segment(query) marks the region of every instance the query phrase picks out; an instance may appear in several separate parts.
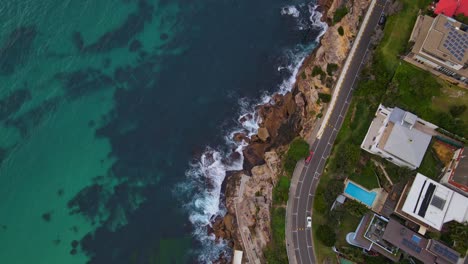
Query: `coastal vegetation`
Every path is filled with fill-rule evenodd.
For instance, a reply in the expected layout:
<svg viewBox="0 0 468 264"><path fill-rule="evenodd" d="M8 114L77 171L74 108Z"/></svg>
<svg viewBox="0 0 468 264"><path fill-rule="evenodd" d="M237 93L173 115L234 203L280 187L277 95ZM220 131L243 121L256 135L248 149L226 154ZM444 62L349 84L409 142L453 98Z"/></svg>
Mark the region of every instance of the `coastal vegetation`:
<svg viewBox="0 0 468 264"><path fill-rule="evenodd" d="M342 26L340 26L340 28L339 26L337 30L339 35L342 36L344 35L344 30Z"/></svg>
<svg viewBox="0 0 468 264"><path fill-rule="evenodd" d="M346 6L342 6L342 7L337 8L334 14L333 19L333 24L335 24L341 21L343 17L347 14L348 14L349 11Z"/></svg>
<svg viewBox="0 0 468 264"><path fill-rule="evenodd" d="M294 170L297 162L302 159L307 157L309 154L309 145L304 139L300 138L297 138L292 141L288 150L284 158L284 169L288 176L291 177Z"/></svg>
<svg viewBox="0 0 468 264"><path fill-rule="evenodd" d="M301 138L295 138L290 144L288 149L283 157L283 169L286 175L280 177L273 190L273 202L271 212L271 220L272 238L270 243L265 250L264 253L267 263L272 264L282 264L288 262L285 240L286 214L286 205L288 198L290 184L290 180L294 171L297 162L302 159L307 157L309 154L309 144Z"/></svg>
<svg viewBox="0 0 468 264"><path fill-rule="evenodd" d="M331 101L331 95L326 93L318 93L319 99L322 101L320 102L327 103Z"/></svg>
<svg viewBox="0 0 468 264"><path fill-rule="evenodd" d="M333 76L337 69L338 69L338 65L334 63L328 63L327 66L327 70L326 68L327 73L329 76Z"/></svg>
<svg viewBox="0 0 468 264"><path fill-rule="evenodd" d="M467 241L468 233L468 223L465 222L464 224L453 221L445 226L446 231L442 233L440 239L449 245L454 245L453 247L463 258L468 250L468 239Z"/></svg>

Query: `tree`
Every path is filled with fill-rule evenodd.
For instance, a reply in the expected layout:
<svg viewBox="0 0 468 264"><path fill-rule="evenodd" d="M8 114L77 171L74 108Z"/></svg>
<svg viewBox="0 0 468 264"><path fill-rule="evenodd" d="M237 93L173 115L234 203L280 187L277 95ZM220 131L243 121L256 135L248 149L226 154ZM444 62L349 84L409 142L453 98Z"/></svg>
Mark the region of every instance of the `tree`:
<svg viewBox="0 0 468 264"><path fill-rule="evenodd" d="M354 200L348 199L345 203L345 207L348 212L352 215L358 217L362 217L369 209L364 205Z"/></svg>
<svg viewBox="0 0 468 264"><path fill-rule="evenodd" d="M351 144L347 143L349 144L344 144L340 146L338 150L337 149L336 160L337 164L336 165L338 170L344 172L353 172L356 164L359 160L360 156L360 148L353 144Z"/></svg>
<svg viewBox="0 0 468 264"><path fill-rule="evenodd" d="M468 222L463 223L459 223L454 221L447 223L444 227L447 231L442 234L441 240L448 244L452 245L452 248L459 252L462 257L464 257L468 249L468 239L467 241L468 233Z"/></svg>
<svg viewBox="0 0 468 264"><path fill-rule="evenodd" d="M336 236L335 232L330 226L326 225L320 225L317 230L317 236L320 241L326 246L330 247L334 246L334 245L336 241Z"/></svg>
<svg viewBox="0 0 468 264"><path fill-rule="evenodd" d="M292 175L293 172L297 162L301 159L306 158L309 154L309 145L306 141L301 138L295 138L291 143L284 160L284 168L288 175Z"/></svg>
<svg viewBox="0 0 468 264"><path fill-rule="evenodd" d="M454 18L458 21L466 25L468 25L468 17L461 13L457 15L456 14Z"/></svg>

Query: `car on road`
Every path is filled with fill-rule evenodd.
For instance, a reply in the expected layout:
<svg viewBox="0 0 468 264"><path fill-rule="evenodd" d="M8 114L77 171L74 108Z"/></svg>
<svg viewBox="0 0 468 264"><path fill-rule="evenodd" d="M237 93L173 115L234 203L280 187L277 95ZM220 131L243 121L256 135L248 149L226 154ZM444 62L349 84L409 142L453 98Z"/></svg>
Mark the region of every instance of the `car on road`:
<svg viewBox="0 0 468 264"><path fill-rule="evenodd" d="M385 24L386 20L386 16L383 14L382 14L379 19L378 23L381 27L382 26Z"/></svg>
<svg viewBox="0 0 468 264"><path fill-rule="evenodd" d="M306 219L306 226L307 228L311 228L311 225L312 221L311 216L307 216Z"/></svg>
<svg viewBox="0 0 468 264"><path fill-rule="evenodd" d="M312 151L310 151L309 155L306 159L305 162L306 164L310 163L311 160L314 154L314 152Z"/></svg>

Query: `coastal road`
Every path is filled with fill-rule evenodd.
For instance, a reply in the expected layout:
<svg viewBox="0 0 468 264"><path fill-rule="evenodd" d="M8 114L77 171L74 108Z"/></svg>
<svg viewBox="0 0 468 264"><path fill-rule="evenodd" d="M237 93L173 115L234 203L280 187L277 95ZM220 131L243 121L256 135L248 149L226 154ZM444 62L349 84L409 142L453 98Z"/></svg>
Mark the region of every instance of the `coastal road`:
<svg viewBox="0 0 468 264"><path fill-rule="evenodd" d="M290 263L298 263L303 264L316 263L316 257L314 251L311 229L306 228L306 216L312 216L312 208L316 189L325 165L326 161L330 154L332 147L345 116L351 101L352 91L359 73L370 43L371 37L378 23L380 17L388 4L386 0L373 0L361 27L360 32L356 38L354 45L344 66L337 84L335 98L335 102L330 104L329 112L324 119L319 136L314 142L311 149L314 151L314 156L309 164L305 165L299 177L296 187L294 197L289 197L288 203L291 203L292 209L287 213L292 214L287 216L292 221L286 231L292 233L291 240L293 246L287 247L295 252L288 252L288 256L295 256L295 260L290 258Z"/></svg>

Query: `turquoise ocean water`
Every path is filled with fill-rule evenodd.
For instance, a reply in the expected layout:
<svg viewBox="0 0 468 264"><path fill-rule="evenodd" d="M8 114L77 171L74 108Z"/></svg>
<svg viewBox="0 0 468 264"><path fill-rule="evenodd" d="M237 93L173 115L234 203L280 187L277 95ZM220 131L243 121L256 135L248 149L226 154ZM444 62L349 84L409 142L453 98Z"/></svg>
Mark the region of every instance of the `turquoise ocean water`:
<svg viewBox="0 0 468 264"><path fill-rule="evenodd" d="M220 187L226 172L242 166L240 157L228 158L242 148L225 137L234 131L255 132L255 123L242 124L237 117L250 113L257 103L276 91L290 89L298 66L302 60L315 46L317 37L323 29L313 2L303 1L258 0L253 3L249 1L119 0L69 1L45 0L3 0L0 6L0 263L70 264L79 263L174 263L209 262L222 253L229 255L230 251L222 241L214 241L207 233L210 220L224 212L220 197Z"/></svg>

